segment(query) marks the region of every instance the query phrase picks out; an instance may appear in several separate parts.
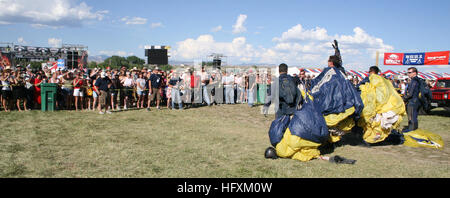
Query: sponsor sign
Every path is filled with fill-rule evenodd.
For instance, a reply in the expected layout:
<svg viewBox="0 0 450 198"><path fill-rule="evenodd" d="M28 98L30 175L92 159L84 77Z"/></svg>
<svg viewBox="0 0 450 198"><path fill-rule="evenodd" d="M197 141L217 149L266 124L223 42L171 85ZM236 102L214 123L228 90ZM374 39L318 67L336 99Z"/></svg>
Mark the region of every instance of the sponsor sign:
<svg viewBox="0 0 450 198"><path fill-rule="evenodd" d="M385 53L384 56L384 65L402 65L403 63L403 53Z"/></svg>

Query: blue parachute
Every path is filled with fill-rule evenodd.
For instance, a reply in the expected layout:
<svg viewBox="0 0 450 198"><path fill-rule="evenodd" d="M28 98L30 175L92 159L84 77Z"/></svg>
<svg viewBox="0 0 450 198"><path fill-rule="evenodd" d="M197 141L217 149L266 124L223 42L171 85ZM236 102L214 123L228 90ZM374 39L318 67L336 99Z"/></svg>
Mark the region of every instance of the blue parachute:
<svg viewBox="0 0 450 198"><path fill-rule="evenodd" d="M291 134L316 143L322 143L328 140L330 136L327 123L324 117L331 114L340 114L351 108L354 108L353 116L358 117L364 106L360 96L353 86L337 68L331 67L324 69L322 73L311 82L311 89L308 93L313 99L311 101L307 95L305 102L300 109L296 111L290 122L282 119L278 119L273 122L269 131L269 135L272 145L276 145L282 140L286 127L286 123L289 122L288 128L290 129ZM338 121L341 121L347 117L345 117Z"/></svg>

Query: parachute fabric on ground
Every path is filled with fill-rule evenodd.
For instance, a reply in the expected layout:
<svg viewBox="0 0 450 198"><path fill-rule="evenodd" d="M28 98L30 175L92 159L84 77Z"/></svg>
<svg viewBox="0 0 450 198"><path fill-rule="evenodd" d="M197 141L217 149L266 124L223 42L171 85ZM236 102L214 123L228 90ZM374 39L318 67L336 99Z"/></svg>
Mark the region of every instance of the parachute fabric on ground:
<svg viewBox="0 0 450 198"><path fill-rule="evenodd" d="M278 118L273 121L269 130L269 136L271 144L275 147L281 140L290 122L290 117L291 116L285 115Z"/></svg>
<svg viewBox="0 0 450 198"><path fill-rule="evenodd" d="M369 143L376 143L384 141L389 135L392 129L398 128L403 118L406 114L405 104L400 96L394 88L391 82L378 75L372 74L369 78L370 82L364 84L360 86L362 100L364 104L364 108L362 112L361 117L358 122L358 126L362 127L364 131L363 139Z"/></svg>
<svg viewBox="0 0 450 198"><path fill-rule="evenodd" d="M307 99L305 103L303 104L301 109L296 111L294 115L289 124L289 128L293 136L294 135L310 141L317 143L323 143L328 139L329 135L328 128L325 121L324 117L320 111L320 107L318 107L316 103Z"/></svg>
<svg viewBox="0 0 450 198"><path fill-rule="evenodd" d="M276 149L278 156L284 158L290 158L305 162L311 160L320 156L320 152L317 148L322 144L306 140L295 135L292 135L290 129L288 128L285 133L280 143L277 144Z"/></svg>
<svg viewBox="0 0 450 198"><path fill-rule="evenodd" d="M301 93L305 100L301 108L295 112L284 135L280 142L276 146L276 150L279 157L296 159L302 161L307 161L320 156L320 152L317 148L323 143L329 141L338 141L341 137L331 137L327 124L339 130L350 131L355 124L353 120L353 115L359 115L363 108L363 103L359 94L353 86L343 75L340 71L335 68L325 68L323 72L313 81L311 91ZM269 136L277 134L272 128L269 132ZM281 124L271 124L275 126Z"/></svg>
<svg viewBox="0 0 450 198"><path fill-rule="evenodd" d="M403 134L405 141L403 145L411 147L417 147L436 148L442 150L444 147L444 142L440 136L431 132L421 129L417 129L417 130L409 132L404 132Z"/></svg>

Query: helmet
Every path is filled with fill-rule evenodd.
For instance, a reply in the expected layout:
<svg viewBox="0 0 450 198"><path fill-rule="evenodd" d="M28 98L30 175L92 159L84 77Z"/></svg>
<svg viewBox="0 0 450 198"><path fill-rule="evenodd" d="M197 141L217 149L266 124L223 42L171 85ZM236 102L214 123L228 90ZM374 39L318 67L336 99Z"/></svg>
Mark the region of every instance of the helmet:
<svg viewBox="0 0 450 198"><path fill-rule="evenodd" d="M278 157L276 153L276 150L272 147L270 147L266 149L265 152L265 158L268 159L277 159Z"/></svg>

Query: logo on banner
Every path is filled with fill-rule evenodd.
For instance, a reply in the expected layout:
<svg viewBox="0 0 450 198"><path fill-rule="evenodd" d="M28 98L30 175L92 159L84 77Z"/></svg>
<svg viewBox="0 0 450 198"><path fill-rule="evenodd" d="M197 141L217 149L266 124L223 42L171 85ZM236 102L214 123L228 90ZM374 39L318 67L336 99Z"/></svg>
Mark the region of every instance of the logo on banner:
<svg viewBox="0 0 450 198"><path fill-rule="evenodd" d="M429 52L425 53L425 64L428 65L445 65L449 64L449 59L450 51L443 51L441 52Z"/></svg>
<svg viewBox="0 0 450 198"><path fill-rule="evenodd" d="M403 53L385 53L384 61L384 65L402 65L403 59Z"/></svg>
<svg viewBox="0 0 450 198"><path fill-rule="evenodd" d="M403 64L406 65L423 65L424 63L425 57L425 53L405 53L404 55Z"/></svg>
<svg viewBox="0 0 450 198"><path fill-rule="evenodd" d="M64 69L65 67L65 60L63 59L58 59L57 61L57 65L58 69Z"/></svg>

